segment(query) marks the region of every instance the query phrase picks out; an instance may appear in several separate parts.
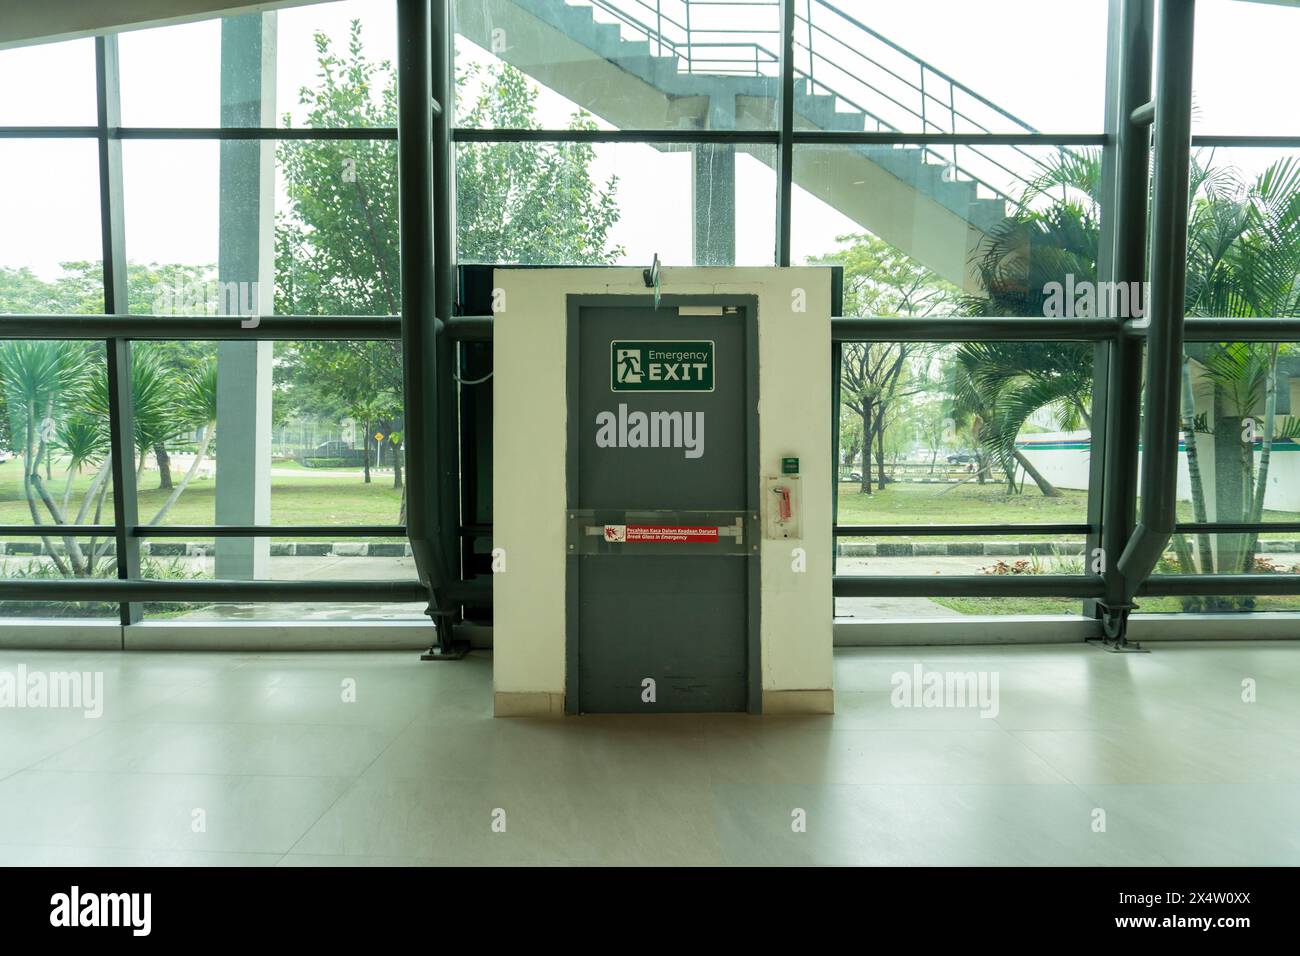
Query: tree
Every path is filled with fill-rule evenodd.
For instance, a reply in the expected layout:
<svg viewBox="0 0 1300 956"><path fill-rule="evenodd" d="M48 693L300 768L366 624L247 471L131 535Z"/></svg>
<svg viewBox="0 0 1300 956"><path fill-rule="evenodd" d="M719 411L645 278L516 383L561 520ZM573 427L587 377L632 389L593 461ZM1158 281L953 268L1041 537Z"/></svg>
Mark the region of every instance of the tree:
<svg viewBox="0 0 1300 956"><path fill-rule="evenodd" d="M387 141L288 141L277 147L289 205L276 228L277 311L289 314L398 314L400 308L396 149ZM463 262L531 262L591 264L615 261L623 250L608 243L608 233L618 218L615 178L598 185L587 171L595 153L588 144L488 144L462 147L457 160L458 254ZM380 430L394 459L394 487L402 487L402 366L399 342L293 342L282 346L280 369L288 394L320 407L331 404L364 425L368 482L370 435ZM314 36L321 73L318 85L300 89L300 101L307 109L306 125L317 128L396 126L396 78L391 63L366 58L359 22L352 22L345 54L337 54L325 33ZM463 125L537 129L536 94L520 71L505 65L484 71L482 90L469 106ZM571 120L572 129L594 129L592 118L580 111Z"/></svg>
<svg viewBox="0 0 1300 956"><path fill-rule="evenodd" d="M53 565L65 576L90 577L103 570L111 540L89 539L88 545L70 529L87 524L101 524L111 485L108 385L102 345L69 341L21 340L0 342L0 386L12 433L18 436L23 495L34 525L42 527L41 537ZM179 381L158 352L136 345L131 364L134 419L133 466L139 475L150 449L177 437L199 420L215 423L215 362L187 373ZM157 524L184 490L201 463L212 429L209 425L203 446L186 478L148 523ZM50 470L42 477L40 463L49 463L57 452L65 471L61 490L49 482ZM90 481L77 498L76 481L88 467L94 471Z"/></svg>
<svg viewBox="0 0 1300 956"><path fill-rule="evenodd" d="M839 236L837 242L848 245L848 249L809 259L809 264L842 264L844 269L844 308L849 315L923 317L956 305L958 289L889 244L867 233ZM909 360L924 353L928 348L918 342L845 343L841 363L841 399L859 418L862 424L862 494L872 494L871 453L875 448L877 471L876 486L883 490L885 483L885 435L894 401L913 393L905 387L909 379Z"/></svg>
<svg viewBox="0 0 1300 956"><path fill-rule="evenodd" d="M1189 314L1234 317L1293 317L1300 314L1300 157L1287 157L1272 164L1250 184L1242 184L1233 172L1194 162L1189 229L1187 307ZM1293 344L1226 342L1189 346L1183 364L1183 429L1195 521L1208 521L1209 510L1201 466L1200 435L1210 435L1216 454L1216 520L1258 523L1263 517L1274 443L1281 438L1300 439L1300 418L1278 416L1278 381L1282 360L1296 355ZM1254 570L1259 532L1243 535L1219 535L1216 550L1207 534L1197 535L1196 553L1181 535L1174 536L1176 553L1183 569L1205 573L1249 573ZM1208 385L1209 405L1198 411L1196 378Z"/></svg>
<svg viewBox="0 0 1300 956"><path fill-rule="evenodd" d="M983 292L965 296L962 304L967 314L985 316L1041 316L1047 314L1049 290L1055 284L1096 282L1100 231L1101 153L1093 148L1063 153L1044 163L1040 175L1030 182L1011 215L988 232L976 263ZM1016 446L1016 438L1032 416L1045 409L1052 410L1062 431L1090 426L1092 345L1076 342L969 342L956 351L955 401L969 419L978 420L979 449L1002 468L1011 494L1017 492L1016 473L1023 469L1045 497L1060 495Z"/></svg>

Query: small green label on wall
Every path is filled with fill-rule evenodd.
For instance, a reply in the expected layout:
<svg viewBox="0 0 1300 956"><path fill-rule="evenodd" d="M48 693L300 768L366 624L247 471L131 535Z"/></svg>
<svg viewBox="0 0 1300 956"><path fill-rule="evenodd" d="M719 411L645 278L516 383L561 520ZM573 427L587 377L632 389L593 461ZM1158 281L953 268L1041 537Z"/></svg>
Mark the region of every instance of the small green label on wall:
<svg viewBox="0 0 1300 956"><path fill-rule="evenodd" d="M799 458L795 457L784 457L782 460L782 473L788 475L795 475L799 474Z"/></svg>
<svg viewBox="0 0 1300 956"><path fill-rule="evenodd" d="M714 342L710 340L645 340L641 341L613 340L611 344L611 390L615 392L711 392L714 388Z"/></svg>

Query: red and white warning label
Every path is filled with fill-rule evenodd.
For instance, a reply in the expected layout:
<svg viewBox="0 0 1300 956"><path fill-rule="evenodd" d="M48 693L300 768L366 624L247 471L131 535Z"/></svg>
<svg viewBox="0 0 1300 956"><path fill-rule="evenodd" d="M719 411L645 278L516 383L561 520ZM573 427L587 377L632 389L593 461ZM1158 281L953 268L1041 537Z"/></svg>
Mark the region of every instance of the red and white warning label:
<svg viewBox="0 0 1300 956"><path fill-rule="evenodd" d="M635 525L604 525L604 538L605 542L626 543L647 543L652 542L679 543L718 542L720 529L716 526L657 526Z"/></svg>

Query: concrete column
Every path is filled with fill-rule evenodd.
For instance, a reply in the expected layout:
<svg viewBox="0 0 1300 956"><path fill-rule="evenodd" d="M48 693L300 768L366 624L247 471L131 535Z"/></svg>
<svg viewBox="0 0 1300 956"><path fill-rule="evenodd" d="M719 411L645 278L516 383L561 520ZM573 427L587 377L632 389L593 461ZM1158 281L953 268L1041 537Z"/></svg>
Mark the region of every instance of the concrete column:
<svg viewBox="0 0 1300 956"><path fill-rule="evenodd" d="M270 518L272 342L230 341L218 345L218 426L216 438L216 524L223 525L269 524ZM269 315L273 309L274 277L274 142L223 140L220 145L220 177L218 279L244 309L255 301L258 315ZM276 14L263 12L222 20L221 63L221 124L232 127L275 126L275 62ZM252 579L268 576L269 543L266 539L217 539L215 569L217 578Z"/></svg>
<svg viewBox="0 0 1300 956"><path fill-rule="evenodd" d="M736 197L735 186L735 147L731 145L703 144L693 147L693 168L692 189L694 264L698 266L727 266L735 264L735 229Z"/></svg>
<svg viewBox="0 0 1300 956"><path fill-rule="evenodd" d="M736 203L735 170L736 154L734 145L702 144L692 147L692 225L694 264L698 266L727 266L735 264L735 223ZM735 129L736 123L734 99L711 97L707 125L712 129Z"/></svg>

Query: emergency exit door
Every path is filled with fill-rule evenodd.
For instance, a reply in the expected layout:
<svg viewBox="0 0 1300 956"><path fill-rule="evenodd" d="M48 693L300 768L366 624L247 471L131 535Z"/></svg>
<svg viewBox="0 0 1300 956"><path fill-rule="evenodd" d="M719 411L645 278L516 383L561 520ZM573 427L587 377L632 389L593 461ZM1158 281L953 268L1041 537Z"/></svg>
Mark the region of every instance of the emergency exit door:
<svg viewBox="0 0 1300 956"><path fill-rule="evenodd" d="M648 298L573 296L568 308L568 482L566 606L566 708L571 712L606 713L758 711L758 495L756 303L752 297L663 297L657 306Z"/></svg>

